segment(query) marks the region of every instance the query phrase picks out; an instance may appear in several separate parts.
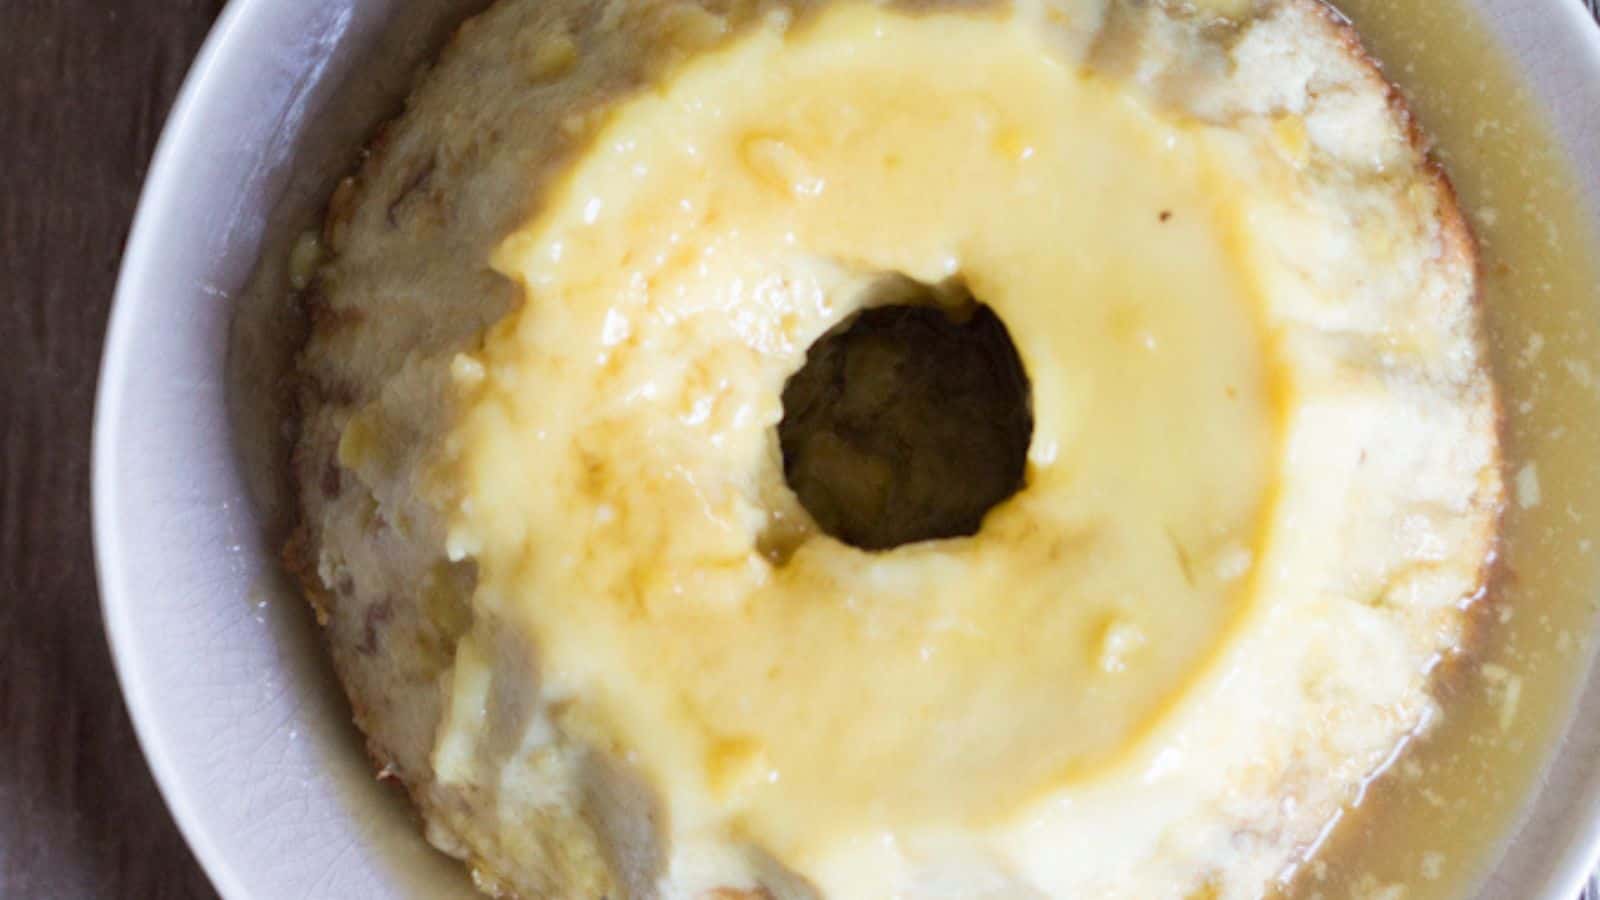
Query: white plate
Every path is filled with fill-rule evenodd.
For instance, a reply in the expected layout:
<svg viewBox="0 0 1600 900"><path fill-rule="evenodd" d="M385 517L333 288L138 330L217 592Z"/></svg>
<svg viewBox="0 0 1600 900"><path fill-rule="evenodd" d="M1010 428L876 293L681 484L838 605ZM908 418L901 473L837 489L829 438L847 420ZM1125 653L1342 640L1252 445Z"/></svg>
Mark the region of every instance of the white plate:
<svg viewBox="0 0 1600 900"><path fill-rule="evenodd" d="M230 436L225 372L229 329L241 291L266 244L302 227L372 125L394 106L416 62L426 58L446 23L483 4L482 0L333 0L317 3L232 0L191 72L157 151L124 260L102 368L94 454L95 535L104 613L112 650L141 744L169 805L205 870L228 900L472 896L461 868L427 849L396 793L374 782L307 617L298 602L268 602L283 592ZM1577 894L1600 842L1600 678L1590 673L1575 720L1520 832L1480 896L1486 900L1569 900ZM1600 37L1577 0L1475 0L1557 124L1560 140L1579 166L1600 227Z"/></svg>

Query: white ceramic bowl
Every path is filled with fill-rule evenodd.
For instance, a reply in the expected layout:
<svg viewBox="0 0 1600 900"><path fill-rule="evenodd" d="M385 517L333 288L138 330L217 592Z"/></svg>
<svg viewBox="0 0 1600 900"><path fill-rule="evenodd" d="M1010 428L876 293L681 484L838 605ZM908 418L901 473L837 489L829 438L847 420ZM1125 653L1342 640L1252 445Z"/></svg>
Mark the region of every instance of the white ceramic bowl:
<svg viewBox="0 0 1600 900"><path fill-rule="evenodd" d="M226 370L230 323L258 258L275 258L286 237L311 224L320 201L375 123L393 112L417 64L428 56L448 26L484 0L333 0L317 3L232 0L195 65L161 140L124 259L101 375L94 455L95 535L105 619L115 661L144 752L178 824L220 892L229 899L472 896L461 868L426 848L397 793L374 782L302 605L285 594L230 432ZM1574 720L1517 833L1479 896L1485 900L1572 900L1600 848L1600 676L1592 671L1576 700ZM1559 138L1583 174L1590 207L1600 228L1600 35L1577 0L1474 0L1556 123Z"/></svg>

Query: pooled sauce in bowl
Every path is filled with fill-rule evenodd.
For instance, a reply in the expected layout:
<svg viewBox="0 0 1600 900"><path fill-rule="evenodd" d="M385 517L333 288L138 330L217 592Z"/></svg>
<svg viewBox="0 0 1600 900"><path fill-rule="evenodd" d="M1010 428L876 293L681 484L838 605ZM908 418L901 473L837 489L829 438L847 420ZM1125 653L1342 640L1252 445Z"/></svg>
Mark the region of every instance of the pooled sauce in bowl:
<svg viewBox="0 0 1600 900"><path fill-rule="evenodd" d="M1476 612L1475 642L1468 659L1447 665L1437 676L1445 717L1432 731L1406 749L1335 828L1313 862L1304 866L1286 896L1425 900L1465 896L1498 858L1499 844L1547 764L1575 684L1591 652L1596 597L1600 597L1600 486L1593 461L1600 458L1600 271L1593 258L1600 243L1583 208L1576 177L1536 103L1473 10L1462 0L1339 0L1389 77L1403 89L1446 166L1481 246L1480 288L1495 375L1502 391L1507 477L1512 488L1502 527L1498 574Z"/></svg>

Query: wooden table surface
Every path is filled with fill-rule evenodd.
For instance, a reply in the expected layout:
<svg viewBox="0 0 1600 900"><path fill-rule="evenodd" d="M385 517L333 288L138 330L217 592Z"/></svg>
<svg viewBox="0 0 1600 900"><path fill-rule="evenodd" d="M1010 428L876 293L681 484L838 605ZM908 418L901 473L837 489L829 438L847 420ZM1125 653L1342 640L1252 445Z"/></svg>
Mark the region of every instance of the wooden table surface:
<svg viewBox="0 0 1600 900"><path fill-rule="evenodd" d="M216 896L169 818L135 743L101 631L89 528L89 435L101 342L121 252L149 156L181 79L223 2L219 0L0 0L0 347L0 571L0 898L127 898L167 900Z"/></svg>
<svg viewBox="0 0 1600 900"><path fill-rule="evenodd" d="M91 898L169 900L216 897L168 815L135 743L101 629L89 526L89 438L100 347L119 260L147 163L174 95L223 0L0 0L0 347L0 560L0 897L17 900Z"/></svg>

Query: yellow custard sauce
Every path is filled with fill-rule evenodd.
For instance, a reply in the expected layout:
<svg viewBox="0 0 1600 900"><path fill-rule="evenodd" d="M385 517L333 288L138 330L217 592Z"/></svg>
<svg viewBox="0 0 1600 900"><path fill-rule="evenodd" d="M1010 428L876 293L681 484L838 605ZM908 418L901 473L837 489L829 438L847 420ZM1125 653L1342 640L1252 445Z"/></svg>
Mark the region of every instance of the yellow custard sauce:
<svg viewBox="0 0 1600 900"><path fill-rule="evenodd" d="M476 426L465 431L478 486L471 527L485 583L524 602L556 692L581 696L571 715L612 743L632 749L680 817L730 818L786 860L802 859L826 837L1001 820L1072 780L1119 762L1193 679L1245 601L1272 482L1278 417L1252 280L1229 243L1219 178L1202 135L1156 116L1135 97L1063 65L1024 19L921 20L843 7L791 36L763 32L680 72L660 97L630 103L540 222L503 245L496 263L527 286L527 309L484 348L484 365L503 371ZM931 283L957 275L1008 324L1032 380L1035 424L1026 489L992 513L978 536L871 554L816 536L779 564L762 552L763 530L800 518L770 451L783 386L815 339L860 306L887 272ZM948 79L948 59L969 57L962 79Z"/></svg>

